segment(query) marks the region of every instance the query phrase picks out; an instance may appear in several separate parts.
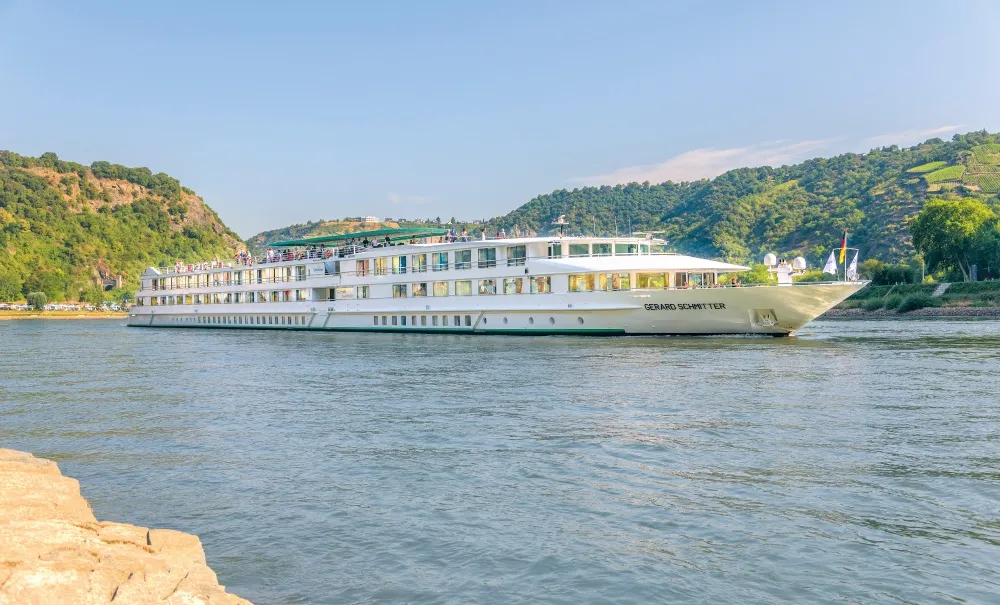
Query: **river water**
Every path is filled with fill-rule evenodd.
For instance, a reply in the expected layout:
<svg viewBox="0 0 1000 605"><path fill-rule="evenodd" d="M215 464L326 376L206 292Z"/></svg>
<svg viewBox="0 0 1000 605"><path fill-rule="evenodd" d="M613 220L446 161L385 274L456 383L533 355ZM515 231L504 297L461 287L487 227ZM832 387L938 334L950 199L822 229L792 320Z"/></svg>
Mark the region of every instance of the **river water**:
<svg viewBox="0 0 1000 605"><path fill-rule="evenodd" d="M1000 582L1000 321L818 321L793 338L615 338L462 336L136 329L114 321L13 321L0 328L0 444L57 460L65 474L77 477L98 518L196 533L202 538L210 564L228 589L261 605L295 603L914 603L997 602Z"/></svg>

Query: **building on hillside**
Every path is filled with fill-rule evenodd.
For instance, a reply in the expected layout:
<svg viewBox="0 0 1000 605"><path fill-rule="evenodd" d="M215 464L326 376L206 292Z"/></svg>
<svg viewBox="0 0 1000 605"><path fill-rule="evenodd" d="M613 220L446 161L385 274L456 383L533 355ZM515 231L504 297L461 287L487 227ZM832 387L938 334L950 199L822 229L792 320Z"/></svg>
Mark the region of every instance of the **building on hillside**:
<svg viewBox="0 0 1000 605"><path fill-rule="evenodd" d="M378 217L374 216L363 216L365 217L361 217L361 222L366 223L364 224L378 223L380 222Z"/></svg>

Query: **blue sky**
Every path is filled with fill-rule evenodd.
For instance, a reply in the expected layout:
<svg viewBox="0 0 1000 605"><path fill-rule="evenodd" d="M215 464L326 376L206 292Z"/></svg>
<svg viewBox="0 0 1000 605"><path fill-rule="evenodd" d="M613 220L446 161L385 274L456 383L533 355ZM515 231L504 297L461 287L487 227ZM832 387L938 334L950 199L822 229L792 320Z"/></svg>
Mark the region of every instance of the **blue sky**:
<svg viewBox="0 0 1000 605"><path fill-rule="evenodd" d="M166 172L199 192L241 236L312 219L359 215L478 218L504 214L540 193L590 184L709 177L731 167L781 163L979 129L1000 129L1000 3L988 1L926 2L544 2L166 2L154 3L0 1L0 146L29 156L52 150L65 159L88 163L99 159Z"/></svg>

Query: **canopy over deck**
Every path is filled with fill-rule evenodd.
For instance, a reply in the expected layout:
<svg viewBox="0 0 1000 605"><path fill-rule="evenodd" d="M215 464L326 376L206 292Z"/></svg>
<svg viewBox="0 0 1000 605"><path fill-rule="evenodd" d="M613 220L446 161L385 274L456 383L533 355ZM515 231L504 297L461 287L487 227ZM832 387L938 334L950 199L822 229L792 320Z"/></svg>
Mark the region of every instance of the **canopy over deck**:
<svg viewBox="0 0 1000 605"><path fill-rule="evenodd" d="M287 240L272 242L268 246L275 247L304 246L325 244L346 241L346 240L381 239L388 236L391 240L442 236L448 233L448 229L442 228L390 228L382 229L313 237L308 238Z"/></svg>

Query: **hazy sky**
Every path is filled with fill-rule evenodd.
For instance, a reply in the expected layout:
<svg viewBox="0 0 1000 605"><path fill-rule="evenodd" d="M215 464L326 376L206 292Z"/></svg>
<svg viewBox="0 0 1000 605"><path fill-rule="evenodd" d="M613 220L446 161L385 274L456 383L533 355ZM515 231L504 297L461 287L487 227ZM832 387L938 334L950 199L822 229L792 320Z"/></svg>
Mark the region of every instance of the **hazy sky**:
<svg viewBox="0 0 1000 605"><path fill-rule="evenodd" d="M781 164L802 159L979 129L1000 130L1000 2L662 2L314 2L63 2L0 0L0 147L33 156L48 151L85 164L100 159L169 173L199 192L241 236L310 219L360 215L476 218L503 214L541 193L591 184L700 178L742 165Z"/></svg>

